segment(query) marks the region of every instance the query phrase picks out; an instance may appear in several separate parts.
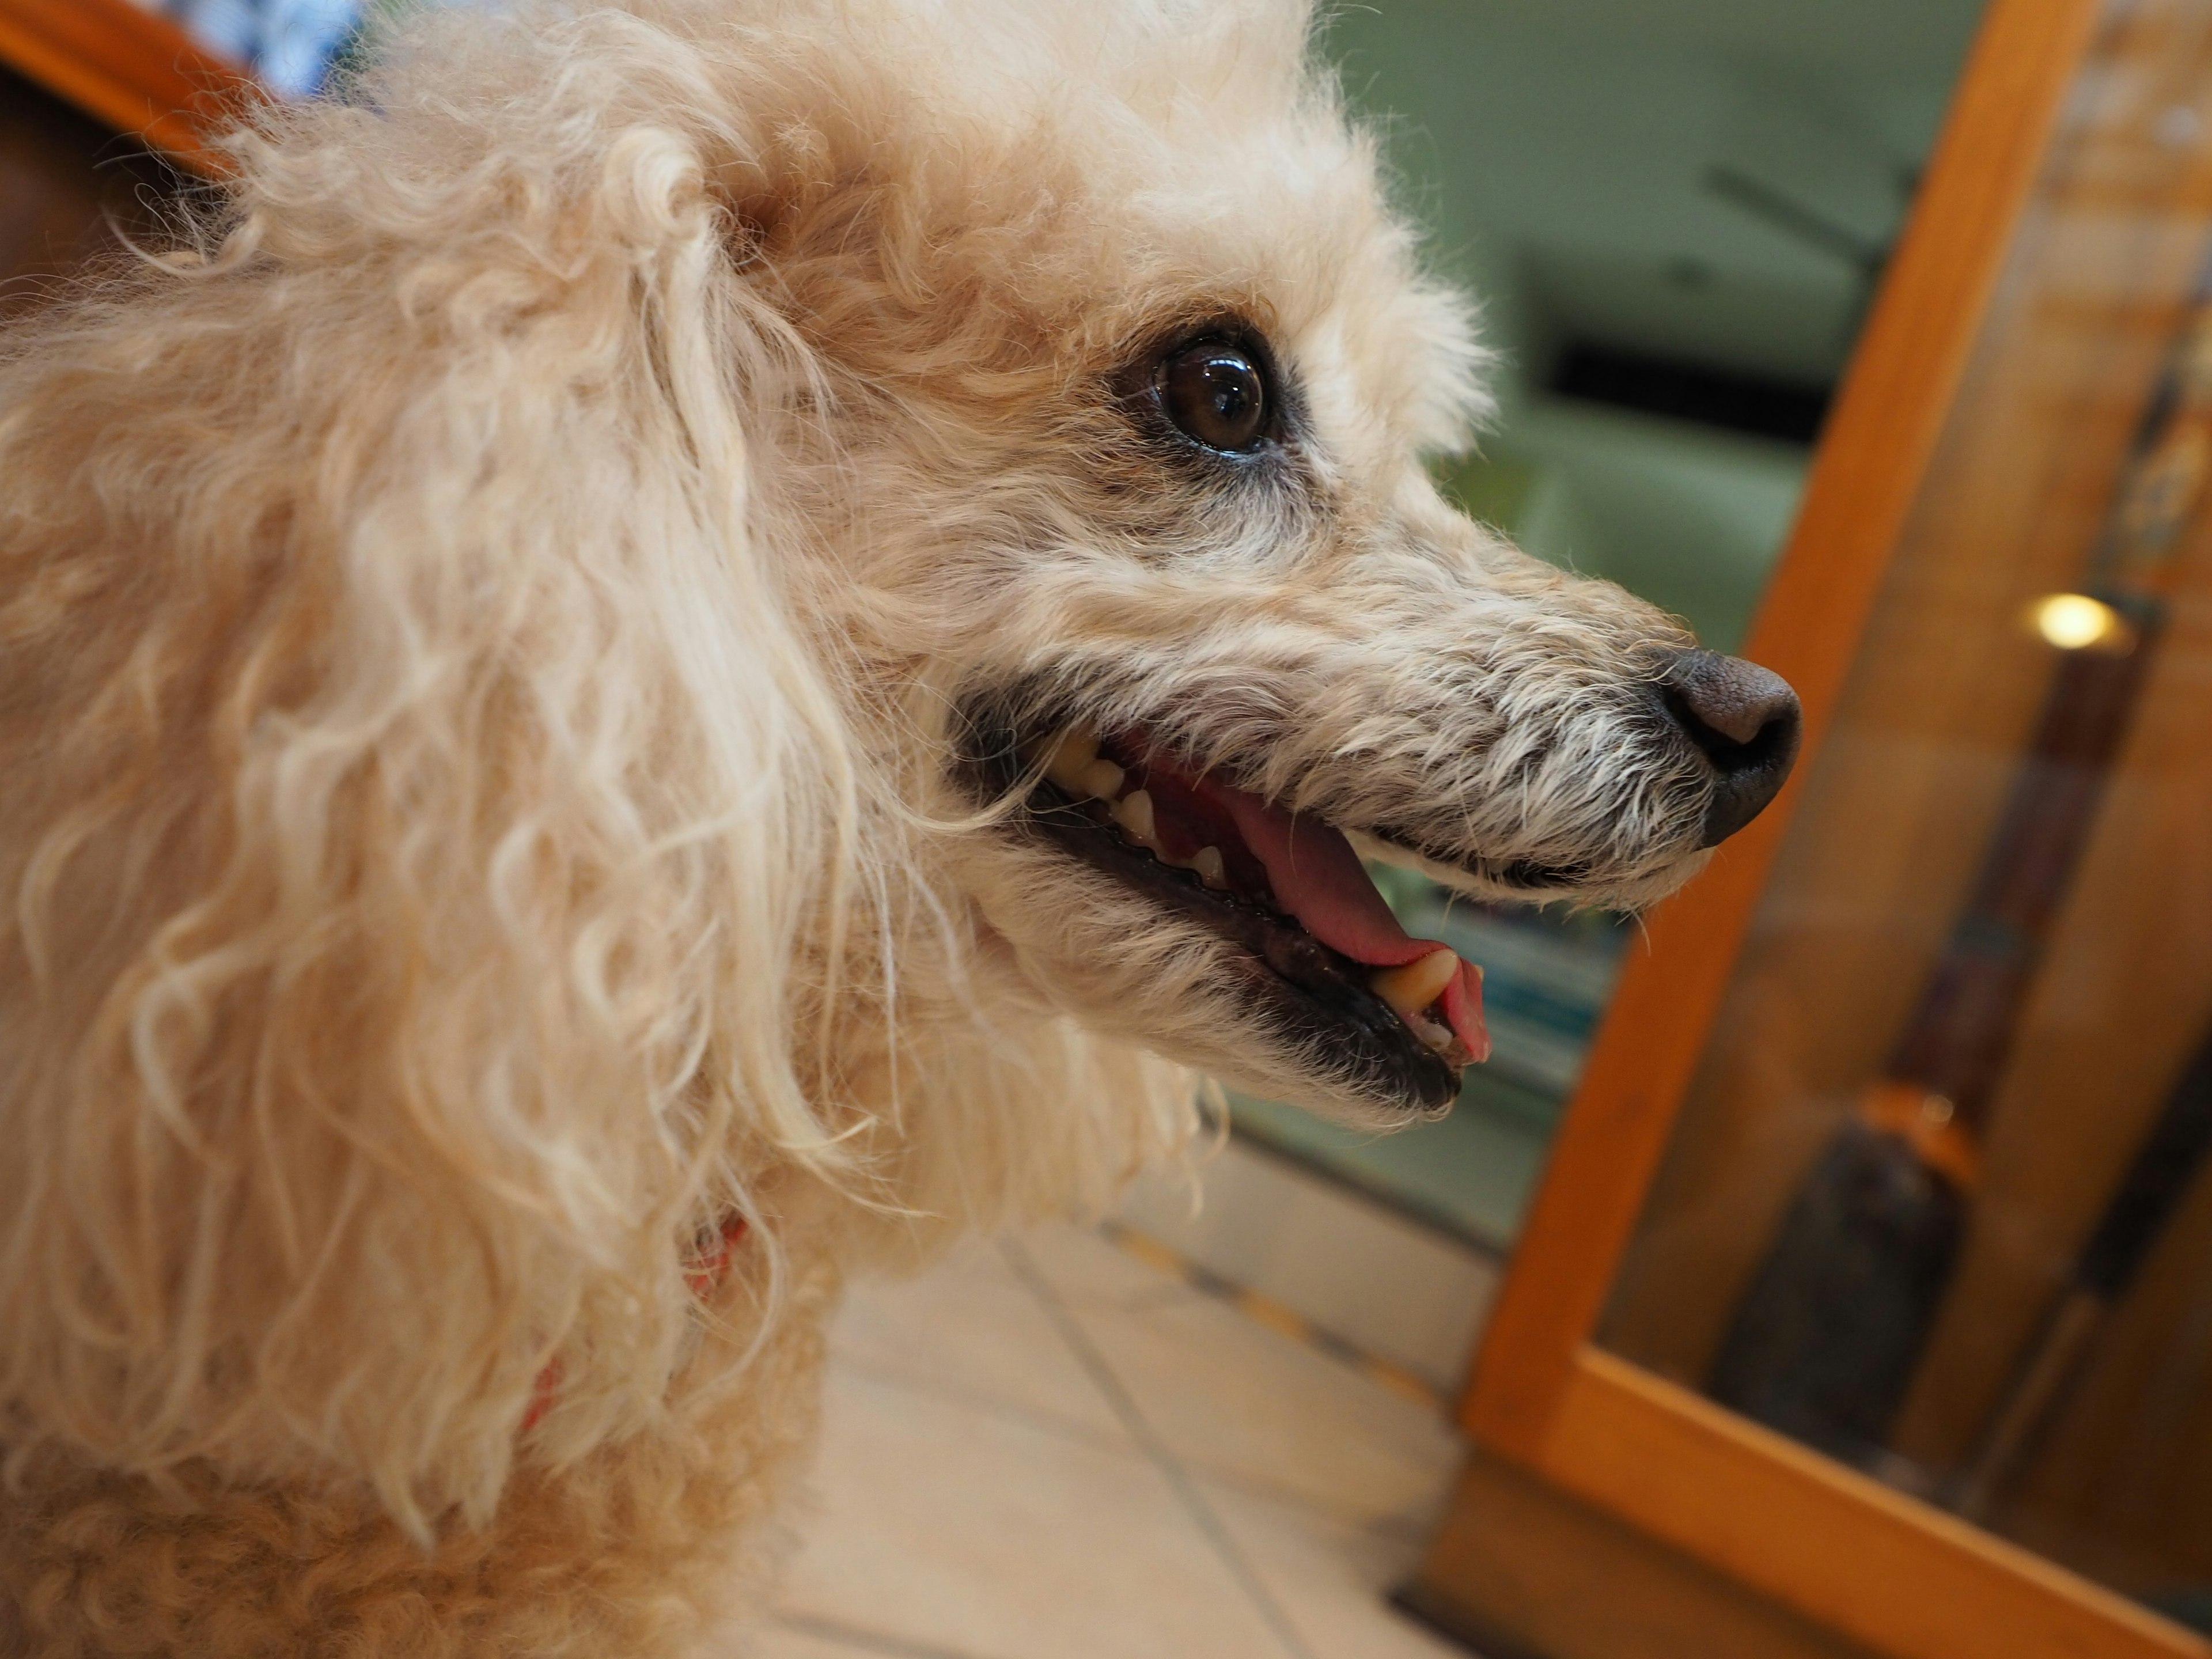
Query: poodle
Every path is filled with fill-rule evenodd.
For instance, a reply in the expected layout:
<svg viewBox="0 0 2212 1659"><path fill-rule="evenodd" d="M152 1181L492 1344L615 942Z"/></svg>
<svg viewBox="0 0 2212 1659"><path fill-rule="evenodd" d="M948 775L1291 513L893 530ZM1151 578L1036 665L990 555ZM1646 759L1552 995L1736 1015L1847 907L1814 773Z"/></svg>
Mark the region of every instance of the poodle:
<svg viewBox="0 0 2212 1659"><path fill-rule="evenodd" d="M1640 906L1673 889L1776 792L1796 742L1790 692L1622 591L1540 565L1441 500L1423 459L1464 446L1486 409L1468 305L1431 278L1289 0L524 0L402 19L343 97L257 112L222 139L232 175L156 248L6 333L0 356L0 1650L11 1656L641 1656L691 1651L759 1602L812 1423L823 1322L848 1273L914 1266L959 1232L1090 1207L1194 1135L1200 1073L1376 1127L1440 1112L1485 1049L1479 969L1397 927L1360 860L1394 860L1483 898Z"/></svg>

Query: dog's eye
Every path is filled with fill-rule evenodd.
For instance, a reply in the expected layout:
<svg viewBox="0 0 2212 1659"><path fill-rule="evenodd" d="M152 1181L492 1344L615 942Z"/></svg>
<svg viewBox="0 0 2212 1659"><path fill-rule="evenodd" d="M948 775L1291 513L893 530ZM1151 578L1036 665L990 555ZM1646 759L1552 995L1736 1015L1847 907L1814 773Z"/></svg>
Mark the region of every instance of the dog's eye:
<svg viewBox="0 0 2212 1659"><path fill-rule="evenodd" d="M1198 442L1217 451L1238 453L1255 447L1265 432L1268 414L1266 380L1259 366L1243 348L1225 340L1209 339L1182 346L1163 360L1157 380L1162 406L1176 428Z"/></svg>

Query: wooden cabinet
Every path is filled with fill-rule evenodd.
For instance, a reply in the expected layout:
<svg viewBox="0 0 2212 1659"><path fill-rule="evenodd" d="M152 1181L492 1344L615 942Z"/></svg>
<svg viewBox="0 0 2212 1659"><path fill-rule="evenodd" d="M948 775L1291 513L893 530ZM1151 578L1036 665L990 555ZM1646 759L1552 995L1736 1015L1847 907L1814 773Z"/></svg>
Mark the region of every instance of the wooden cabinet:
<svg viewBox="0 0 2212 1659"><path fill-rule="evenodd" d="M200 142L203 124L219 116L247 84L240 69L200 49L169 20L125 0L0 0L0 64L118 132L137 137L187 166L204 170L218 164Z"/></svg>
<svg viewBox="0 0 2212 1659"><path fill-rule="evenodd" d="M1996 0L1820 450L1802 517L1746 653L1792 679L1808 711L1807 751L1782 801L1650 921L1566 1121L1463 1407L1476 1464L1413 1593L1421 1605L1556 1659L1697 1653L1697 1620L1751 1619L1706 1653L1875 1652L1905 1659L2135 1659L2211 1655L2212 1514L2212 1176L2197 1166L2212 1115L2212 4L2204 0ZM1829 1343L1831 1368L1894 1351L1877 1407L1832 1435L1729 1381L1763 1295ZM1948 1232L1838 1267L1835 1148L1855 1135L1907 1149L1950 1206ZM1546 1574L1542 1526L1499 1527L1498 1514L1532 1504L1568 1506L1593 1557L1659 1549L1681 1582L1607 1626L1601 1606L1638 1571ZM1971 1092L1929 1081L1929 1030L1981 1048ZM1911 1332L1883 1334L1873 1315L1909 1256L1923 1268ZM2123 1236L2133 1255L2115 1284L2096 1277L2098 1242ZM2102 734L2094 753L2065 749L2087 722Z"/></svg>
<svg viewBox="0 0 2212 1659"><path fill-rule="evenodd" d="M204 171L216 159L198 144L199 122L221 112L247 84L239 72L198 52L172 24L123 0L0 0L0 311L11 316L62 290L52 279L76 272L88 257L112 250L115 233L153 229L179 185L176 167Z"/></svg>

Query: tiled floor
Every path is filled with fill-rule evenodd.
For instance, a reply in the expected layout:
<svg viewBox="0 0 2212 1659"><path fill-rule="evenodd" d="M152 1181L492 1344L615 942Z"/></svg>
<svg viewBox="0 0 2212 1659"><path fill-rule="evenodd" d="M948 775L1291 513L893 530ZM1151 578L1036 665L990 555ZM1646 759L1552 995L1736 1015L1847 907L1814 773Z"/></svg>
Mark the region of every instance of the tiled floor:
<svg viewBox="0 0 2212 1659"><path fill-rule="evenodd" d="M802 1552L787 1582L780 1622L744 1652L750 1659L1466 1659L1388 1609L1382 1594L1408 1571L1456 1464L1457 1443L1432 1413L1123 1253L1097 1234L1066 1226L970 1248L919 1281L858 1290L836 1329L824 1438Z"/></svg>
<svg viewBox="0 0 2212 1659"><path fill-rule="evenodd" d="M1503 1273L1499 1258L1407 1218L1358 1189L1239 1136L1233 1136L1203 1168L1203 1205L1195 1205L1188 1179L1170 1174L1147 1177L1125 1194L1117 1218L1231 1284L1259 1292L1332 1334L1413 1374L1441 1394L1459 1393L1472 1349Z"/></svg>

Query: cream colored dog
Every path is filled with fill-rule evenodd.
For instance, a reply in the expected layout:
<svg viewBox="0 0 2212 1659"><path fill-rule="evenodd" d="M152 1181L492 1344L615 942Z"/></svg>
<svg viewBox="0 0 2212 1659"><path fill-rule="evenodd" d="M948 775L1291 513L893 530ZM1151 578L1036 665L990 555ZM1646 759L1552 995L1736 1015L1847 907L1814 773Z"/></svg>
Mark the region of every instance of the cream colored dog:
<svg viewBox="0 0 2212 1659"><path fill-rule="evenodd" d="M849 1267L918 1258L951 1232L1094 1202L1192 1128L1191 1066L1381 1124L1442 1109L1484 1043L1476 972L1389 920L1352 850L1414 862L1472 893L1637 904L1669 890L1773 793L1796 738L1788 690L1613 587L1566 579L1448 509L1422 470L1483 408L1466 307L1425 278L1287 0L579 0L410 23L352 100L283 112L235 137L228 204L179 251L11 336L0 384L0 1649L10 1655L644 1655L680 1649L757 1583L763 1528L809 1435L822 1317Z"/></svg>

